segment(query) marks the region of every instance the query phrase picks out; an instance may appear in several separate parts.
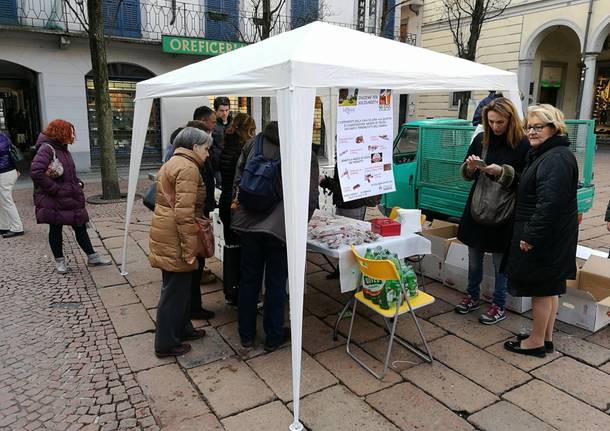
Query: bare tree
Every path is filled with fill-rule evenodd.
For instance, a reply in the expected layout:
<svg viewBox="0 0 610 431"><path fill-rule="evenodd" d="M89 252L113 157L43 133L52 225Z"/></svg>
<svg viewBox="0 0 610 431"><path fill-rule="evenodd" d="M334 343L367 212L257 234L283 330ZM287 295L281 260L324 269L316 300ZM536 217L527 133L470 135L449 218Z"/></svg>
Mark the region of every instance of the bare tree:
<svg viewBox="0 0 610 431"><path fill-rule="evenodd" d="M97 136L100 149L100 162L102 185L102 199L106 200L119 199L121 195L119 185L114 145L112 121L112 109L110 99L108 80L108 72L104 28L103 0L63 0L64 4L69 8L76 17L87 34L89 39L90 50L95 96L95 110L97 122ZM113 21L116 19L123 0L119 0Z"/></svg>
<svg viewBox="0 0 610 431"><path fill-rule="evenodd" d="M289 20L284 11L288 0L250 0L252 15L252 23L254 27L254 32L247 35L240 29L236 29L240 38L245 42L252 43L267 39L276 33L292 29L320 19L330 14L328 6L324 0L320 1L318 7L306 9L299 17ZM261 101L262 103L262 127L264 128L270 121L270 97L263 97Z"/></svg>
<svg viewBox="0 0 610 431"><path fill-rule="evenodd" d="M443 0L444 16L448 23L457 52L458 57L466 59L475 62L478 41L480 37L483 24L487 21L501 15L511 3L511 0ZM459 118L464 119L467 117L468 105L471 95L470 91L461 93L460 97Z"/></svg>

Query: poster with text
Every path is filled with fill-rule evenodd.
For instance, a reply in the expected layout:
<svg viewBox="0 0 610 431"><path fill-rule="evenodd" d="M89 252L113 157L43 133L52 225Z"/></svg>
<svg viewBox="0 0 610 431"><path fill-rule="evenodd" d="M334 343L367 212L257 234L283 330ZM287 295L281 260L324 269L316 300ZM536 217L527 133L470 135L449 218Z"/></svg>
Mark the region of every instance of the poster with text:
<svg viewBox="0 0 610 431"><path fill-rule="evenodd" d="M390 90L366 90L352 88L339 90L337 122L337 168L344 201L348 201L395 191L392 150L393 138L393 120L392 95Z"/></svg>

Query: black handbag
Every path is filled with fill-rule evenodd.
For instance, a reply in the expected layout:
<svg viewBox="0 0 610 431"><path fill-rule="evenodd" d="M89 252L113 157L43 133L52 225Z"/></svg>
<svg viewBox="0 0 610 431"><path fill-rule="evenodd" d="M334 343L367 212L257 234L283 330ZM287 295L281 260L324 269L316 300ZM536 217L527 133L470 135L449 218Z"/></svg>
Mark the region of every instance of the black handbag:
<svg viewBox="0 0 610 431"><path fill-rule="evenodd" d="M155 207L157 191L157 184L155 180L144 193L142 197L143 204L149 209L154 212Z"/></svg>
<svg viewBox="0 0 610 431"><path fill-rule="evenodd" d="M239 245L225 245L223 249L223 291L227 302L235 305L237 304L240 280L241 248Z"/></svg>
<svg viewBox="0 0 610 431"><path fill-rule="evenodd" d="M497 181L491 178L486 174L482 172L478 175L471 202L470 211L473 220L477 223L486 226L496 226L504 224L508 222L512 216L516 201L516 194L514 190L509 190L504 187ZM487 152L485 147L481 158L484 160Z"/></svg>

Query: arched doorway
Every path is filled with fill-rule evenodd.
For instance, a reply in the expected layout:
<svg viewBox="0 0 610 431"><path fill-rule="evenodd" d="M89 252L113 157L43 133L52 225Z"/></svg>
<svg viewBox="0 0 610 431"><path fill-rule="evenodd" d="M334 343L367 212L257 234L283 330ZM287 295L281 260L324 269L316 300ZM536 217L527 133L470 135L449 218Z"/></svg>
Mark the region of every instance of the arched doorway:
<svg viewBox="0 0 610 431"><path fill-rule="evenodd" d="M22 150L28 160L31 159L33 146L40 131L40 122L38 98L38 92L37 73L27 68L11 62L0 60L0 131L9 135L13 143Z"/></svg>
<svg viewBox="0 0 610 431"><path fill-rule="evenodd" d="M136 83L154 77L153 73L146 69L137 65L122 63L109 63L108 67L109 87L113 118L113 129L115 152L118 166L128 166L130 157ZM160 105L159 100L154 100L142 160L143 166L160 164L162 159L161 122L160 117ZM89 125L91 164L95 167L100 166L100 148L97 133L97 121L95 113L95 96L92 71L86 75L87 106Z"/></svg>
<svg viewBox="0 0 610 431"><path fill-rule="evenodd" d="M580 73L579 66L580 61L581 45L579 37L572 28L558 24L545 32L544 37L539 44L534 57L533 72L534 83L531 89L535 103L548 103L562 110L567 118L574 118L576 114Z"/></svg>

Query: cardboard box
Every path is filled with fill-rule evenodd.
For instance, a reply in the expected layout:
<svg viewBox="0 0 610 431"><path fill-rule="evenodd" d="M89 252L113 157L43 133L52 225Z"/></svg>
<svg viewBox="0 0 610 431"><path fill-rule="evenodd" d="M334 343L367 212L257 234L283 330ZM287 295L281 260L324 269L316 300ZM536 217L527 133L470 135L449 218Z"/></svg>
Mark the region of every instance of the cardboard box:
<svg viewBox="0 0 610 431"><path fill-rule="evenodd" d="M578 287L579 289L590 293L598 302L610 297L610 260L606 258L602 258L592 254L579 271L579 280Z"/></svg>
<svg viewBox="0 0 610 431"><path fill-rule="evenodd" d="M215 237L218 238L222 239L224 242L224 230L222 221L220 219L219 213L219 209L217 208L211 213L213 225L213 232Z"/></svg>
<svg viewBox="0 0 610 431"><path fill-rule="evenodd" d="M442 268L442 280L445 285L465 293L468 285L468 247L456 240L450 242L446 258ZM483 265L483 278L480 285L480 291L481 299L491 302L495 288L495 270L493 264L493 257L491 253L485 253ZM527 297L513 297L508 293L506 303L506 308L515 312L522 313L531 309L531 298Z"/></svg>
<svg viewBox="0 0 610 431"><path fill-rule="evenodd" d="M430 226L422 231L422 236L431 241L431 254L424 257L421 262L421 272L428 277L442 282L442 269L448 250L449 246L456 236L458 229L458 225L442 221L435 221Z"/></svg>
<svg viewBox="0 0 610 431"><path fill-rule="evenodd" d="M589 292L580 289L568 288L567 293L559 298L557 319L563 322L594 332L607 326L610 322L610 297L598 303Z"/></svg>

